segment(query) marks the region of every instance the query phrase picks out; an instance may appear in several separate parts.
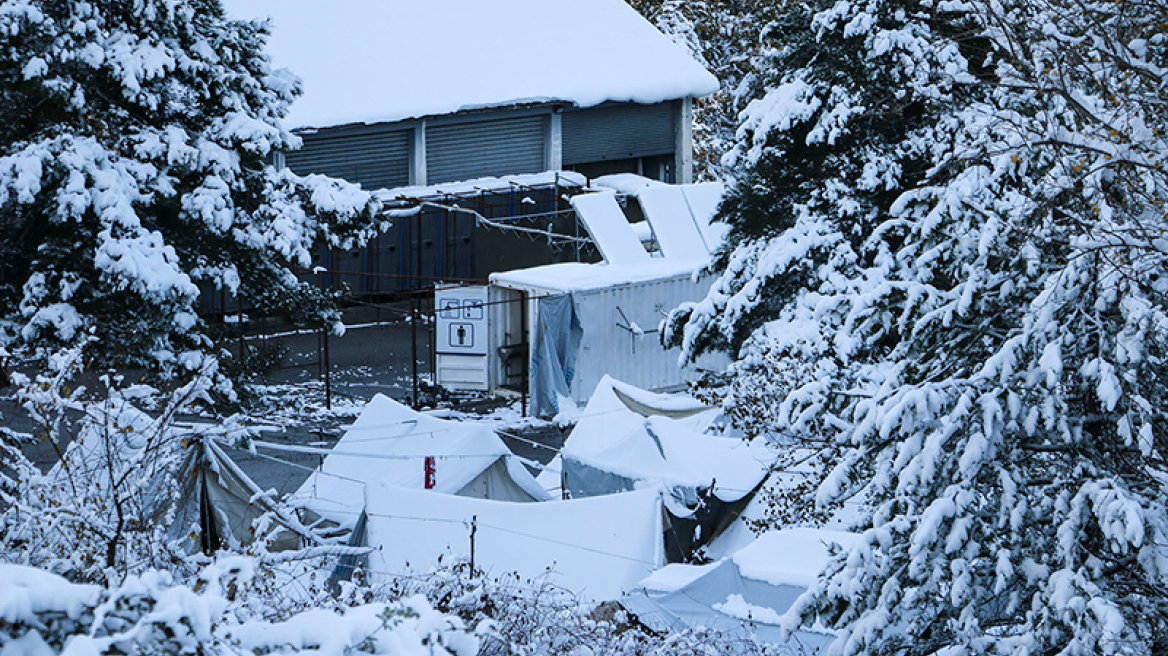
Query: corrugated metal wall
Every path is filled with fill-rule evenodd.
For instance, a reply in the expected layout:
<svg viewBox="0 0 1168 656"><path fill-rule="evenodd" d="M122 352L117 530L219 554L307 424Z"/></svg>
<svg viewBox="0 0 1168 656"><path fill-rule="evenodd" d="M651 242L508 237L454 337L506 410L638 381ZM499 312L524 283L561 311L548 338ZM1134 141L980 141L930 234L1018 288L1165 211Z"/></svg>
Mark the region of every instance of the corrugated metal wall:
<svg viewBox="0 0 1168 656"><path fill-rule="evenodd" d="M672 101L653 105L615 104L565 111L562 121L563 147L563 164L567 166L601 161L669 154L675 151L675 133L679 109L678 102Z"/></svg>
<svg viewBox="0 0 1168 656"><path fill-rule="evenodd" d="M546 155L547 115L509 119L431 126L426 131L427 184L434 184L483 177L542 172L547 168Z"/></svg>
<svg viewBox="0 0 1168 656"><path fill-rule="evenodd" d="M327 131L302 135L303 146L301 150L284 154L286 165L297 174L322 174L361 184L365 189L375 189L399 187L409 184L410 147L412 140L412 130L371 130L367 132L343 134L331 134Z"/></svg>

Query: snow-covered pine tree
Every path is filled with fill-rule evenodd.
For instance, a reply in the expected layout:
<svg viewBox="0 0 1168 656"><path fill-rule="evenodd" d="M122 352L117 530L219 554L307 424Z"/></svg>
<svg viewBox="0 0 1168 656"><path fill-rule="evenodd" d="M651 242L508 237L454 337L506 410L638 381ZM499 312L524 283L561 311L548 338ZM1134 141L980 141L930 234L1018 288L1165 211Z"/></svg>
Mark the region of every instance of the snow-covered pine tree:
<svg viewBox="0 0 1168 656"><path fill-rule="evenodd" d="M0 232L0 343L55 346L89 332L96 336L96 364L144 367L164 377L178 374L213 347L195 310L201 283L234 295L259 312L291 311L318 322L336 322L328 300L297 280L291 265L310 266L310 252L319 237L340 245L373 231L371 197L352 185L318 177L301 178L267 165L274 151L296 147L298 140L279 124L300 86L290 73L271 70L263 50L267 29L261 24L227 20L219 0L1 0L0 5Z"/></svg>
<svg viewBox="0 0 1168 656"><path fill-rule="evenodd" d="M705 300L679 308L668 323L668 335L691 355L707 348L730 348L738 357L726 404L757 427L834 449L840 456L811 499L822 506L863 489L870 505L861 546L839 556L788 616L789 625L819 621L840 631L829 654L1147 654L1168 652L1168 526L1165 416L1168 270L1165 90L1168 86L1168 6L1163 1L975 0L969 2L821 0L786 19L766 72L768 92L746 110L738 156L743 169L721 212L732 227L731 244L715 264L721 276Z"/></svg>
<svg viewBox="0 0 1168 656"><path fill-rule="evenodd" d="M729 163L723 159L734 144L738 113L759 91L753 64L769 40L770 26L788 10L789 1L759 0L630 0L630 5L688 51L720 80L722 88L718 93L695 101L694 151L695 173L698 178L719 179L729 177Z"/></svg>

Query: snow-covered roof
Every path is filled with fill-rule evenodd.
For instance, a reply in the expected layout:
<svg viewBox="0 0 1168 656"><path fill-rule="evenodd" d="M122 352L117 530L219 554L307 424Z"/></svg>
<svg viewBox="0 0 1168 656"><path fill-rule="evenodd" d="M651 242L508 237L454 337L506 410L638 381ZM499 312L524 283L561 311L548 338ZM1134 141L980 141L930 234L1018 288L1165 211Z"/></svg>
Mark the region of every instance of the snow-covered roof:
<svg viewBox="0 0 1168 656"><path fill-rule="evenodd" d="M558 183L562 187L585 187L588 179L580 173L565 171L548 171L543 173L510 175L497 177L487 177L455 182L421 186L409 186L373 191L375 197L382 202L407 201L430 198L510 191L514 188L551 186Z"/></svg>
<svg viewBox="0 0 1168 656"><path fill-rule="evenodd" d="M726 188L720 183L672 185L629 174L596 178L591 184L601 192L573 197L572 202L581 220L606 260L602 263L559 263L519 270L491 274L490 282L498 286L553 293L568 292L583 292L692 275L707 265L711 255L720 245L727 230L726 225L711 223ZM613 197L614 193L637 196L654 236L662 248L664 257L651 257L642 244L644 235L637 235L639 226L628 223Z"/></svg>
<svg viewBox="0 0 1168 656"><path fill-rule="evenodd" d="M508 463L507 471L513 481L535 499L546 499L547 494L521 464L515 461L510 451L498 436L487 426L468 422L448 421L415 411L381 394L377 393L322 463L288 500L291 505L308 509L343 526L350 526L355 522L363 506L366 485L384 482L403 488L423 489L425 485L425 457L434 456L434 491L449 494L458 493L477 476L501 458Z"/></svg>
<svg viewBox="0 0 1168 656"><path fill-rule="evenodd" d="M549 582L595 601L611 600L663 564L661 499L658 490L646 490L586 499L528 504L465 498L383 485L369 488L367 505L370 554L369 569L374 575L429 571L443 556L468 557L471 525L475 526L475 565L493 576L515 571L526 580L546 576Z"/></svg>
<svg viewBox="0 0 1168 656"><path fill-rule="evenodd" d="M615 100L645 103L708 95L718 89L718 81L679 46L672 42L621 0L344 0L324 4L314 0L225 0L229 15L238 18L273 18L269 48L274 66L290 69L303 79L304 95L293 106L285 124L290 128L385 122L453 113L462 110L541 102L565 102L584 107Z"/></svg>
<svg viewBox="0 0 1168 656"><path fill-rule="evenodd" d="M638 265L598 263L594 264L570 262L545 265L512 271L492 273L489 277L491 284L503 287L550 293L585 292L623 285L690 276L701 266L697 263L685 261L680 262L661 258L653 258Z"/></svg>

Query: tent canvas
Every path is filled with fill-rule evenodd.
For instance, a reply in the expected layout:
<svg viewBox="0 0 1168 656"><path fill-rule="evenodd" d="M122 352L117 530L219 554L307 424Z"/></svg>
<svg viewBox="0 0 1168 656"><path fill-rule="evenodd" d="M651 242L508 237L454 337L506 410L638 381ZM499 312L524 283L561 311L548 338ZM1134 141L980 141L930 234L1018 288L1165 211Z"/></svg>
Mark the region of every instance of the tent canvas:
<svg viewBox="0 0 1168 656"><path fill-rule="evenodd" d="M443 557L471 558L472 530L475 567L497 576L513 572L526 579L545 577L549 582L595 602L612 599L662 565L661 498L655 489L589 499L528 504L475 499L379 485L368 487L367 509L368 544L375 549L369 555L369 572L374 581L379 575L429 572Z"/></svg>
<svg viewBox="0 0 1168 656"><path fill-rule="evenodd" d="M262 537L273 540L268 545L273 551L299 548L302 538L311 541L316 537L301 525L290 510L278 504L241 470L207 433L218 432L218 428L206 425L183 426L142 412L126 399L111 399L109 403L88 407L78 435L61 459L45 476L57 486L67 490L72 483L93 480L110 480L110 466L142 475L140 510L157 524L166 526L168 538L181 542L189 550L210 553L224 547L238 548ZM254 522L267 513L273 521L265 535L257 535Z"/></svg>
<svg viewBox="0 0 1168 656"><path fill-rule="evenodd" d="M621 604L649 628L660 631L705 627L731 633L738 632L764 642L777 643L782 641L778 620L814 581L828 562L828 544L835 543L848 549L859 536L841 532L799 528L766 533L731 557L709 565L670 565L644 579L621 600ZM834 638L829 632L797 631L793 640L810 652L818 651Z"/></svg>
<svg viewBox="0 0 1168 656"><path fill-rule="evenodd" d="M449 494L515 501L538 501L547 499L548 495L493 431L485 425L444 420L411 409L379 393L367 405L359 417L300 488L288 498L290 504L346 528L354 526L363 509L366 485L383 481L402 488L423 489L427 486L427 458L432 458L431 481L433 491Z"/></svg>
<svg viewBox="0 0 1168 656"><path fill-rule="evenodd" d="M658 485L668 491L667 555L672 563L688 560L696 550L713 539L737 517L768 475L773 455L765 444L703 433L717 413L685 395L663 395L650 393L606 376L599 384L561 452L564 485L573 498L588 497Z"/></svg>
<svg viewBox="0 0 1168 656"><path fill-rule="evenodd" d="M296 519L290 511L277 505L269 494L262 491L217 444L208 439L200 439L192 442L176 476L179 486L178 503L169 531L169 538L190 540L189 549L210 553L224 546L237 547L255 542L257 537L255 522L266 513L271 513L277 530L267 547L274 552L298 548L309 533Z"/></svg>

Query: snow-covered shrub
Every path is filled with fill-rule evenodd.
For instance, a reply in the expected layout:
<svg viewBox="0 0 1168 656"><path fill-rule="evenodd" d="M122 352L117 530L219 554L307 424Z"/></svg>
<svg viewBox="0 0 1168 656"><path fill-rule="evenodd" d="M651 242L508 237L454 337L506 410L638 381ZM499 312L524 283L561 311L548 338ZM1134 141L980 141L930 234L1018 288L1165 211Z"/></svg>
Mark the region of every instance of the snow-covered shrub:
<svg viewBox="0 0 1168 656"><path fill-rule="evenodd" d="M180 489L175 476L187 448L196 436L175 426L175 416L205 402L214 385L216 360L207 357L202 374L167 395L143 385L126 385L113 376L101 376L97 390L69 386L79 377L84 350L80 347L56 353L45 372L30 381L18 375L17 397L34 421L37 437L56 448L60 458L47 473L42 473L16 451L10 451L8 464L17 482L0 500L0 561L28 564L81 581L103 581L110 568L125 574L156 568L169 569L180 575L192 573L180 527L172 526ZM229 432L230 421L221 427L221 432ZM151 415L139 408L150 407Z"/></svg>
<svg viewBox="0 0 1168 656"><path fill-rule="evenodd" d="M482 636L481 656L503 656L511 654L538 656L713 656L717 655L798 656L800 650L783 645L767 645L714 631L692 630L661 634L653 632L615 604L596 605L582 602L576 596L544 579L527 580L511 574L493 576L471 571L466 562L435 570L423 577L396 577L367 589L350 588L349 593L361 598L406 598L423 594L435 608L459 617L468 624L491 627Z"/></svg>
<svg viewBox="0 0 1168 656"><path fill-rule="evenodd" d="M190 587L174 584L169 574L150 570L108 586L71 583L52 574L26 566L0 565L0 653L30 656L116 654L214 654L246 656L309 653L321 655L380 654L399 656L472 656L478 652L479 637L459 619L434 610L423 598L415 596L395 603L376 603L335 610L307 610L281 621L237 620L228 609L247 604L256 616L263 612L239 593L251 573L254 564L242 557L221 560L205 570Z"/></svg>

